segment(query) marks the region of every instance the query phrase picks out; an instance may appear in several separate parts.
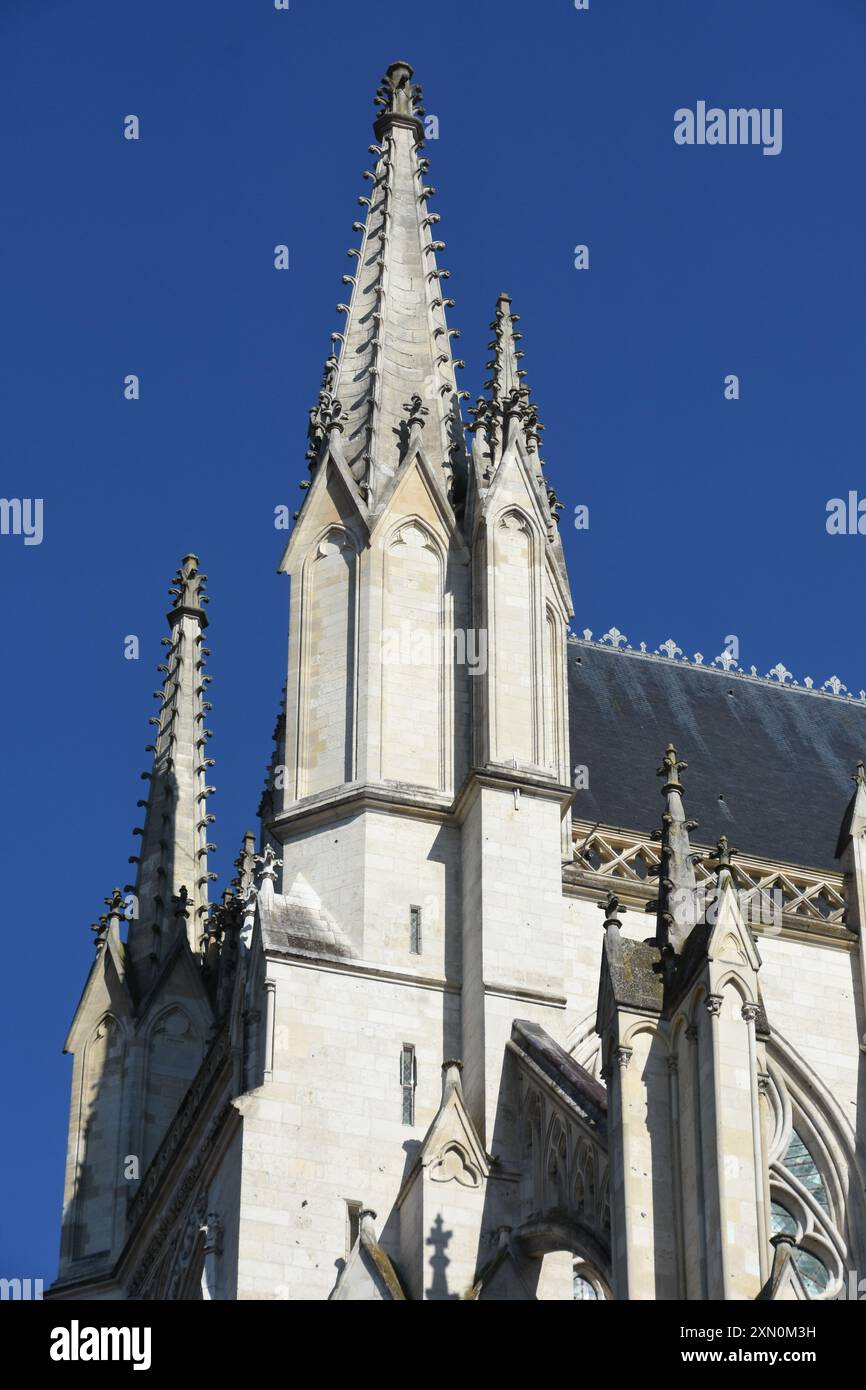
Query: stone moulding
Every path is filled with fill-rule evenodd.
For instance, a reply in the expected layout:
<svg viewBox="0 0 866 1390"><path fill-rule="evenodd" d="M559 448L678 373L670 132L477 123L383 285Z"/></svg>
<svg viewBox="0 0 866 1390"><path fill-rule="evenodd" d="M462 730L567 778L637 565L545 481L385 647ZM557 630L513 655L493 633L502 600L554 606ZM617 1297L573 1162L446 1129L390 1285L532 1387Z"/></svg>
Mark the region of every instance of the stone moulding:
<svg viewBox="0 0 866 1390"><path fill-rule="evenodd" d="M180 1217L188 1207L190 1198L200 1183L202 1175L220 1132L233 1112L232 1102L228 1101L220 1110L199 1146L172 1199L137 1265L128 1284L128 1298L133 1299L140 1297L145 1290L152 1271L159 1260L166 1244Z"/></svg>

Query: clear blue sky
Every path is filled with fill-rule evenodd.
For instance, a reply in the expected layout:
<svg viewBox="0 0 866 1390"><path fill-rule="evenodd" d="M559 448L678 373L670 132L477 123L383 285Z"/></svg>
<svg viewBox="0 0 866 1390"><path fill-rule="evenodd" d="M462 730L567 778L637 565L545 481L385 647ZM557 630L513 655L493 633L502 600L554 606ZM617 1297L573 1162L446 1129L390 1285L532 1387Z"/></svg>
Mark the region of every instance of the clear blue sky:
<svg viewBox="0 0 866 1390"><path fill-rule="evenodd" d="M299 502L306 428L343 290L378 78L393 58L412 61L441 134L428 148L462 356L466 389L479 392L496 293L508 290L521 317L529 380L541 408L548 471L560 494L578 629L617 627L654 647L668 637L711 658L737 633L743 662L866 686L861 616L866 538L826 535L826 500L866 488L864 464L864 59L866 12L860 0L595 1L581 14L569 0L439 0L436 5L295 0L286 14L266 0L118 4L118 0L4 0L0 8L2 408L0 494L45 499L43 544L2 536L2 859L5 930L1 1275L51 1278L56 1273L70 1065L60 1049L94 950L89 929L113 884L127 882L170 575L190 548L210 575L218 868L224 876L255 813L286 663L287 582L274 574L284 535L273 530L274 506ZM673 111L697 104L783 108L783 151L675 146ZM577 533L568 522L576 504L590 505L590 531ZM291 271L273 270L274 244L290 245ZM590 272L573 270L574 244L590 245ZM141 400L123 400L125 374L140 374ZM127 633L141 636L141 661L122 658ZM725 374L740 375L741 400L724 401ZM124 115L142 122L137 144L121 138Z"/></svg>

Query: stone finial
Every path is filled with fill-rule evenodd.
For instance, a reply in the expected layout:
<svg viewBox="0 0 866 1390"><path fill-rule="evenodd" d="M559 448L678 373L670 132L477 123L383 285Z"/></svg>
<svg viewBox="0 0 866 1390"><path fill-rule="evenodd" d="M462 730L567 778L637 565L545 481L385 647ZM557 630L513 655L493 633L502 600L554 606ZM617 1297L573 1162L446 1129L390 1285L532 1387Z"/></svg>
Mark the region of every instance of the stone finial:
<svg viewBox="0 0 866 1390"><path fill-rule="evenodd" d="M424 131L421 122L424 112L420 105L422 91L420 85L412 83L413 69L409 63L401 60L390 64L376 91L374 102L380 112L374 123L375 136L380 143L395 124L407 126L414 130L417 144L422 144Z"/></svg>
<svg viewBox="0 0 866 1390"><path fill-rule="evenodd" d="M104 901L109 910L109 917L125 918L126 903L120 888L115 886L110 896L105 898Z"/></svg>
<svg viewBox="0 0 866 1390"><path fill-rule="evenodd" d="M664 753L661 766L657 770L657 776L666 777L666 783L662 789L663 795L672 790L682 793L683 788L679 778L679 772L688 768L687 762L678 760L676 750L673 744L669 743Z"/></svg>
<svg viewBox="0 0 866 1390"><path fill-rule="evenodd" d="M277 870L282 867L283 863L282 859L277 857L276 852L270 844L266 844L263 853L254 857L256 887L260 896L264 898L272 898L274 894L274 888L277 878Z"/></svg>
<svg viewBox="0 0 866 1390"><path fill-rule="evenodd" d="M705 866L717 875L717 881L721 884L723 875L730 877L733 858L738 854L738 850L730 846L727 836L723 835L719 838L714 852L704 858Z"/></svg>
<svg viewBox="0 0 866 1390"><path fill-rule="evenodd" d="M168 617L172 626L184 613L196 615L203 627L207 626L207 618L202 608L209 600L203 589L208 576L199 571L199 559L193 554L188 554L183 559L173 578L169 593L174 601Z"/></svg>
<svg viewBox="0 0 866 1390"><path fill-rule="evenodd" d="M605 912L604 927L606 931L610 929L619 931L622 924L619 916L620 912L625 913L626 909L622 907L620 899L615 893L611 892L606 899L596 904L597 908Z"/></svg>

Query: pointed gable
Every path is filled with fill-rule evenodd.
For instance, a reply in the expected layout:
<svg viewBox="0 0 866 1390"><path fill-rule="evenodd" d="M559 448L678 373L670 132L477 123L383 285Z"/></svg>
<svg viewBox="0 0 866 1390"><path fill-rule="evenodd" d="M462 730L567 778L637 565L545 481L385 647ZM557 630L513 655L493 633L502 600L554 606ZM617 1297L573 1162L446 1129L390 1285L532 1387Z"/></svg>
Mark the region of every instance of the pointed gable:
<svg viewBox="0 0 866 1390"><path fill-rule="evenodd" d="M405 1301L406 1297L390 1258L377 1241L374 1223L376 1212L366 1209L360 1212L359 1234L328 1301Z"/></svg>

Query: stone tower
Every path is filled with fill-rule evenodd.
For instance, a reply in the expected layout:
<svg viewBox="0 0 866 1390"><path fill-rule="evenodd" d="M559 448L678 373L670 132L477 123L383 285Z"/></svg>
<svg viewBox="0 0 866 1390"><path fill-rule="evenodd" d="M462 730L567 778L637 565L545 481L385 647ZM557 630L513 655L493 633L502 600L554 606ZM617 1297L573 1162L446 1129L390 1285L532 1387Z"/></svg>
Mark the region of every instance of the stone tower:
<svg viewBox="0 0 866 1390"><path fill-rule="evenodd" d="M572 603L557 523L561 505L545 478L538 413L527 386L518 316L501 293L490 326L488 377L464 427L438 226L423 145L421 94L408 63L393 63L382 80L340 332L310 416L304 498L279 568L290 577L289 663L257 833L245 834L231 885L210 904L205 593L196 557L186 556L174 580L134 883L112 893L96 930L96 957L66 1044L74 1059L60 1276L50 1298L369 1300L833 1298L866 1255L863 1023L866 783L862 768L838 837L844 777L866 744L866 693L854 701L837 678L793 688L782 663L763 679L723 656L688 660L672 638L652 652L612 628L599 640L569 636ZM684 732L698 750L688 789L711 838L696 845L673 740ZM648 777L664 744L661 830Z"/></svg>

